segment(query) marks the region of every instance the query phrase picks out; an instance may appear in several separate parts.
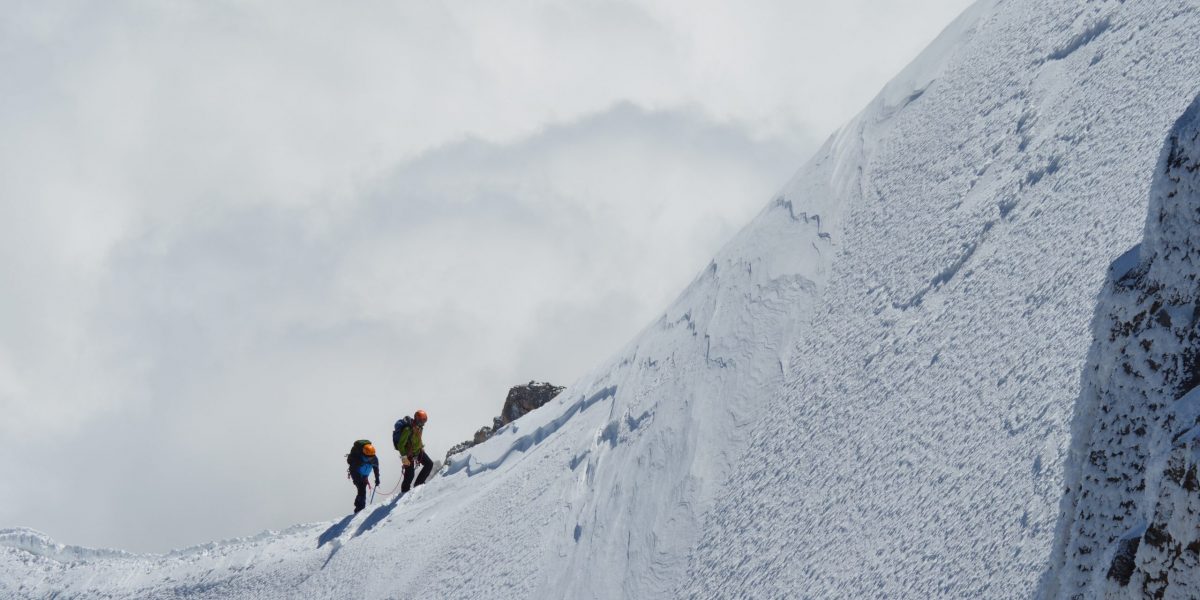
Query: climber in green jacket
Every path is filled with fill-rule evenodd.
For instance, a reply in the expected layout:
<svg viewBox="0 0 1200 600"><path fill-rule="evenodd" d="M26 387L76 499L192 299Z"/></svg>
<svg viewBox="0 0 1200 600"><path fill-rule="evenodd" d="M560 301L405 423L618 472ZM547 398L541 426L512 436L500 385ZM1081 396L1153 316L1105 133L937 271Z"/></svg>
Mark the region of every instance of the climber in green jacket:
<svg viewBox="0 0 1200 600"><path fill-rule="evenodd" d="M432 469L433 463L424 450L422 439L423 428L427 420L427 413L423 410L417 410L413 417L405 417L397 421L394 428L393 437L394 447L401 455L403 467L403 478L401 488L401 493L407 493L412 487L422 485L426 480ZM422 470L413 482L416 462L421 464Z"/></svg>

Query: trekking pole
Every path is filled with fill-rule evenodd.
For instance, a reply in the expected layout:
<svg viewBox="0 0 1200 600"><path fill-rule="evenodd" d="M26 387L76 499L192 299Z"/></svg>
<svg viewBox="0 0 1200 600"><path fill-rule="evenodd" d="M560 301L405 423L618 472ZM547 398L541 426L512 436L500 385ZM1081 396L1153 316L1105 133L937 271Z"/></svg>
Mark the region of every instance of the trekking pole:
<svg viewBox="0 0 1200 600"><path fill-rule="evenodd" d="M371 487L372 490L370 502L372 505L374 500L376 489L378 489L374 486Z"/></svg>

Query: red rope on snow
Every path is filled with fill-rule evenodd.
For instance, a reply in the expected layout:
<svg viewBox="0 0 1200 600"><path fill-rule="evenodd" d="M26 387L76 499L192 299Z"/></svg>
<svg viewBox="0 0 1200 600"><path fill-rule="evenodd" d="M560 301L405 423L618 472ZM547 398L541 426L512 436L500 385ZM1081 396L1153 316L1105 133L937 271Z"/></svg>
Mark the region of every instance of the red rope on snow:
<svg viewBox="0 0 1200 600"><path fill-rule="evenodd" d="M390 492L386 493L379 493L379 495L386 497L394 495L399 489L402 481L398 480L396 484Z"/></svg>

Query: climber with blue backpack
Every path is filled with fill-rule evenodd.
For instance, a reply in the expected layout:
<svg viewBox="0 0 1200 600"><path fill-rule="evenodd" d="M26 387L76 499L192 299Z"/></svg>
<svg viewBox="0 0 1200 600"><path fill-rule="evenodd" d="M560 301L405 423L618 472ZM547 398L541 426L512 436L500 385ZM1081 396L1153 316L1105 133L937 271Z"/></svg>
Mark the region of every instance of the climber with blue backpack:
<svg viewBox="0 0 1200 600"><path fill-rule="evenodd" d="M393 434L394 447L401 455L403 467L403 479L400 493L406 493L413 487L422 485L426 480L432 469L433 463L424 450L422 439L423 428L427 420L427 413L423 410L417 410L412 417L404 417L395 423ZM422 469L414 484L415 463L421 463Z"/></svg>
<svg viewBox="0 0 1200 600"><path fill-rule="evenodd" d="M379 462L376 456L376 451L370 440L363 439L355 442L351 451L347 456L348 470L348 476L357 488L357 493L354 504L354 512L358 513L366 506L366 490L371 473L374 472L374 483L377 488L380 482Z"/></svg>

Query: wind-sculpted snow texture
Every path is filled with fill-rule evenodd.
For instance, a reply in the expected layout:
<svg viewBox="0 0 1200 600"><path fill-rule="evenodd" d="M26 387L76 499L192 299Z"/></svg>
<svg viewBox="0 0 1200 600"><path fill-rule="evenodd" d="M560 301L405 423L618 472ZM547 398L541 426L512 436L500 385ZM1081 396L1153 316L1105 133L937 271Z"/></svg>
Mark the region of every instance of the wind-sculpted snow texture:
<svg viewBox="0 0 1200 600"><path fill-rule="evenodd" d="M910 94L895 84L855 124L862 141L861 196L849 198L827 288L794 356L794 377L766 411L773 417L756 430L742 460L746 470L719 501L677 597L832 598L1035 598L1050 561L1064 483L1062 468L1071 439L1070 424L1092 338L1091 324L1110 263L1141 240L1151 182L1166 132L1200 89L1200 15L1197 2L1010 0L976 5L950 32L958 41L920 58L910 71L937 68L934 78Z"/></svg>
<svg viewBox="0 0 1200 600"><path fill-rule="evenodd" d="M1067 475L1068 486L1053 577L1047 588L1048 595L1069 597L1200 598L1200 483L1197 479L1197 418L1200 414L1200 230L1200 102L1198 98L1170 133L1156 172L1143 243L1115 263L1097 311L1095 341L1085 370Z"/></svg>
<svg viewBox="0 0 1200 600"><path fill-rule="evenodd" d="M832 598L1025 598L1058 591L1048 567L1067 555L1053 545L1063 494L1071 418L1092 344L1092 320L1111 262L1142 239L1149 188L1163 139L1200 87L1200 0L984 0L970 9L858 117L836 135L694 281L672 306L609 364L597 368L545 406L501 429L452 468L402 499L374 505L357 517L155 556L67 553L28 531L0 537L0 595L133 598L644 598L677 597ZM1189 511L1190 434L1164 450L1165 482L1148 502L1168 541L1143 545L1170 557L1187 540L1180 515ZM1186 565L1141 549L1134 559L1148 577L1160 577L1156 565ZM1125 529L1104 526L1086 535L1128 537Z"/></svg>

